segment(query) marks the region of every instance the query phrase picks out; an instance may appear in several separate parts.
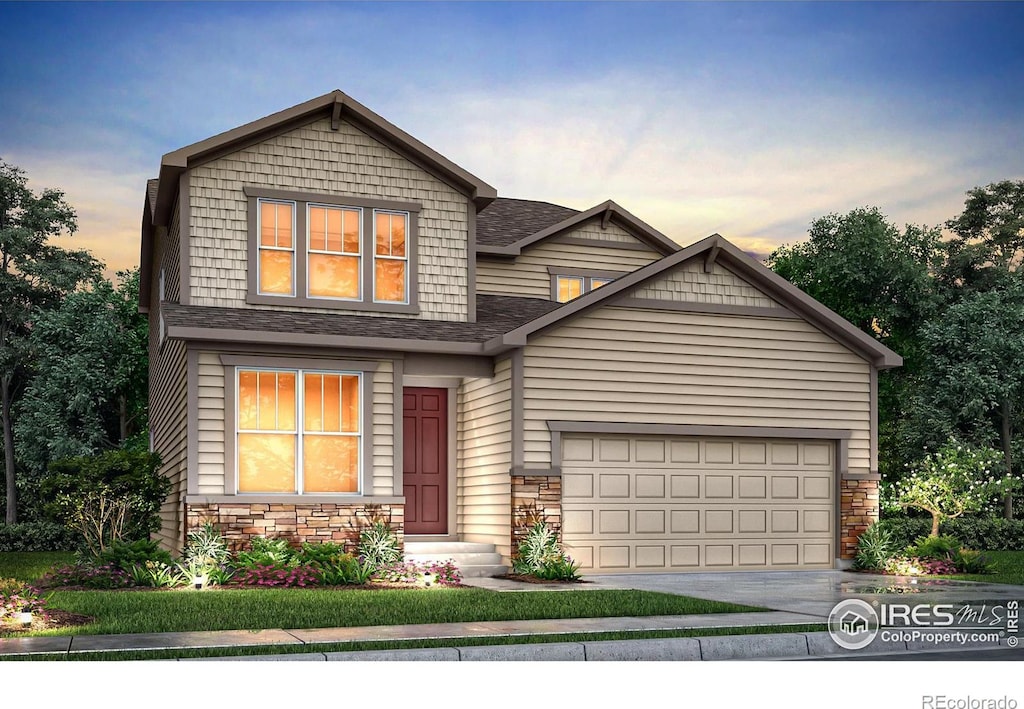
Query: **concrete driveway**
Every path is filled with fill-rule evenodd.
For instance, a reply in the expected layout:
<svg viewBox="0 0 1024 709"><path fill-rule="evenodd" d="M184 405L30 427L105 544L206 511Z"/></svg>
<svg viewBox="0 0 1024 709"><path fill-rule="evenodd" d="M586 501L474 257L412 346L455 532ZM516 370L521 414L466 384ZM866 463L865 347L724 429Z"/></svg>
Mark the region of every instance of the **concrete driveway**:
<svg viewBox="0 0 1024 709"><path fill-rule="evenodd" d="M589 575L584 578L598 587L655 591L763 607L809 615L812 623L815 618L824 620L839 601L851 598L859 598L869 601L877 599L887 602L968 604L976 606L986 603L998 604L1013 600L1024 601L1024 587L953 580L896 577L831 570L827 571L729 572L662 574Z"/></svg>

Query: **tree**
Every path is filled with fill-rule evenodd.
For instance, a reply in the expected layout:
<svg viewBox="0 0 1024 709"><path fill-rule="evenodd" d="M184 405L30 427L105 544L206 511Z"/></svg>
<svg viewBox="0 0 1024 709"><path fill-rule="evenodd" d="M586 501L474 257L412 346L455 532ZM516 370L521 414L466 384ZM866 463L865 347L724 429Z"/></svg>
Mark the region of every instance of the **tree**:
<svg viewBox="0 0 1024 709"><path fill-rule="evenodd" d="M844 215L829 214L812 222L807 241L778 249L769 256L767 263L777 273L904 357L903 368L881 372L879 379L879 437L881 441L879 467L883 474L898 475L906 468L908 447L903 444L908 437L906 429L916 412L909 407L921 365L919 327L938 311L941 301L931 274L943 255L939 229L909 225L902 231L893 226L877 208L857 208Z"/></svg>
<svg viewBox="0 0 1024 709"><path fill-rule="evenodd" d="M59 190L45 189L37 197L28 187L24 171L0 160L0 416L2 420L4 461L6 484L6 522L11 525L17 521L17 497L15 475L13 405L25 381L31 360L27 339L33 319L42 311L56 306L64 296L98 271L97 264L87 252L65 250L48 242L63 233L73 234L76 229L75 213Z"/></svg>
<svg viewBox="0 0 1024 709"><path fill-rule="evenodd" d="M1004 455L1007 473L1014 474L1014 442L1016 431L1015 421L1024 409L1024 274L1009 273L1004 287L985 292L977 291L969 293L922 329L922 338L927 364L924 377L924 397L939 410L947 412L952 426L962 435L980 446L998 442ZM1012 498L1007 496L1005 516L1012 520Z"/></svg>
<svg viewBox="0 0 1024 709"><path fill-rule="evenodd" d="M989 448L974 448L951 441L936 452L925 456L909 476L883 486L882 506L891 509L919 508L932 514L931 537L938 537L941 520L958 517L967 512L979 512L993 497L1009 495L1020 482L1002 473L1000 452Z"/></svg>
<svg viewBox="0 0 1024 709"><path fill-rule="evenodd" d="M139 271L119 272L119 283L116 287L106 279L98 278L87 288L69 294L56 309L41 313L34 322L29 341L35 362L35 373L17 407L18 429L16 440L18 459L38 475L43 472L50 461L68 457L87 455L124 445L129 437L145 428L147 411L148 327L146 318L138 312Z"/></svg>
<svg viewBox="0 0 1024 709"><path fill-rule="evenodd" d="M946 258L938 277L953 299L959 294L989 290L1000 286L1019 262L1024 245L1024 180L1018 181L1005 180L970 190L967 194L964 211L945 225L956 235L945 243Z"/></svg>

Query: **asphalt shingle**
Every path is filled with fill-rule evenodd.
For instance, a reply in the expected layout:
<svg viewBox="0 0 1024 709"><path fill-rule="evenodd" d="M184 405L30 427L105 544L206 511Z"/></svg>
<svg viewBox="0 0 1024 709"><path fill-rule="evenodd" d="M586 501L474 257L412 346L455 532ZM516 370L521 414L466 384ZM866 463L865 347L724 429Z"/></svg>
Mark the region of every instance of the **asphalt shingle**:
<svg viewBox="0 0 1024 709"><path fill-rule="evenodd" d="M505 198L497 198L477 215L477 245L496 246L507 246L578 214L578 210L540 201Z"/></svg>

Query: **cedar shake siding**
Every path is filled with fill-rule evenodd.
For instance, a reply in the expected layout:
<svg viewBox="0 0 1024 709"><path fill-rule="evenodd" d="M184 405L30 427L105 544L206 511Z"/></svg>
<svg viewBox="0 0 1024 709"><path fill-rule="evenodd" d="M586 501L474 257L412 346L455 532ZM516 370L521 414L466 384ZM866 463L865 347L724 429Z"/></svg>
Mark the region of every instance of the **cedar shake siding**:
<svg viewBox="0 0 1024 709"><path fill-rule="evenodd" d="M661 277L652 279L628 294L630 298L659 300L663 301L775 308L781 307L777 302L718 263L712 265L712 273L705 273L703 259L695 259Z"/></svg>
<svg viewBox="0 0 1024 709"><path fill-rule="evenodd" d="M416 317L431 320L464 321L468 320L469 210L473 208L466 196L344 121L336 132L331 130L331 121L327 117L191 169L189 183L191 222L190 255L191 305L338 313L357 312L362 316ZM350 311L289 305L284 297L280 305L247 304L248 202L242 188L246 186L337 196L348 196L419 204L418 243L418 278L410 273L410 286L417 283L419 314L378 313L371 310ZM363 258L373 258L363 248Z"/></svg>
<svg viewBox="0 0 1024 709"><path fill-rule="evenodd" d="M575 319L532 340L525 350L525 462L527 469L544 469L551 466L549 420L835 429L850 430L849 470L861 473L870 472L870 364L803 320L633 308L605 307Z"/></svg>
<svg viewBox="0 0 1024 709"><path fill-rule="evenodd" d="M499 553L508 558L510 554L511 518L511 484L509 472L511 467L511 359L505 358L496 363L494 378L464 379L458 390L457 435L457 531L463 541L495 543Z"/></svg>
<svg viewBox="0 0 1024 709"><path fill-rule="evenodd" d="M477 265L477 289L479 293L520 296L551 299L551 277L548 267L593 271L630 272L658 260L661 256L614 223L610 223L603 230L598 219L566 233L563 237L600 243L582 244L561 242L562 235L550 238L525 248L522 254L514 259L505 258L479 257Z"/></svg>

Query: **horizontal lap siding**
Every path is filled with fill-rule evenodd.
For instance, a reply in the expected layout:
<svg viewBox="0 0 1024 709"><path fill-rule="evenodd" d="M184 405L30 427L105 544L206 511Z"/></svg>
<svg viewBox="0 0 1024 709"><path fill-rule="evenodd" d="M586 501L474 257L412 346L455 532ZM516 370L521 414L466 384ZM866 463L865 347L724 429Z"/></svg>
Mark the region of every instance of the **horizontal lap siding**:
<svg viewBox="0 0 1024 709"><path fill-rule="evenodd" d="M458 391L457 463L459 472L457 498L458 531L462 540L495 543L499 552L506 557L510 555L511 517L511 417L510 360L497 362L493 379L465 379Z"/></svg>
<svg viewBox="0 0 1024 709"><path fill-rule="evenodd" d="M332 132L329 119L323 119L190 170L190 189L192 224L190 247L190 273L193 305L295 310L295 306L246 305L247 239L247 201L242 189L245 185L336 195L343 195L418 203L423 207L419 215L419 316L387 313L387 317L417 317L434 320L465 321L468 315L468 198L346 122ZM345 311L302 307L300 311L338 313ZM353 311L362 316L378 316L372 311Z"/></svg>
<svg viewBox="0 0 1024 709"><path fill-rule="evenodd" d="M853 433L849 443L850 469L865 472L869 467L870 402L869 364L804 321L606 307L555 329L531 342L525 353L525 464L530 468L550 466L550 437L546 420L571 420L640 423L850 429Z"/></svg>
<svg viewBox="0 0 1024 709"><path fill-rule="evenodd" d="M512 295L550 299L551 294L549 266L602 271L614 271L629 272L647 265L661 257L657 252L618 248L617 241L606 240L607 246L584 246L558 243L557 237L526 248L514 261L482 258L477 260L477 292L504 295ZM569 232L565 236L575 237L596 238L592 231L600 232L600 227L592 226ZM634 245L640 242L614 225L609 225L608 233L614 231Z"/></svg>
<svg viewBox="0 0 1024 709"><path fill-rule="evenodd" d="M161 527L158 538L163 545L176 550L180 548L184 533L184 521L182 517L182 505L186 484L187 458L187 398L186 355L184 342L167 340L158 355L150 384L151 424L154 451L160 454L162 461L161 473L172 481L172 491L160 509Z"/></svg>
<svg viewBox="0 0 1024 709"><path fill-rule="evenodd" d="M233 368L222 366L218 352L200 352L199 357L198 443L198 493L202 495L215 495L232 494L233 490L225 490L225 433L229 417L225 417L224 388L233 384L229 379L225 380L225 370L230 372ZM393 495L393 448L394 437L393 414L393 368L391 360L381 360L376 371L367 373L364 391L372 397L372 426L363 434L373 436L373 459L367 463L372 466L372 487L366 494ZM234 435L229 427L226 435ZM258 357L254 356L253 363L258 363Z"/></svg>
<svg viewBox="0 0 1024 709"><path fill-rule="evenodd" d="M198 493L202 495L225 495L225 437L226 421L224 396L226 383L224 369L216 352L199 352L198 440Z"/></svg>
<svg viewBox="0 0 1024 709"><path fill-rule="evenodd" d="M372 405L372 430L363 433L373 435L373 483L371 493L378 495L394 495L393 465L394 461L394 409L393 386L393 367L391 361L381 361L377 370L369 375L372 381L373 400Z"/></svg>

